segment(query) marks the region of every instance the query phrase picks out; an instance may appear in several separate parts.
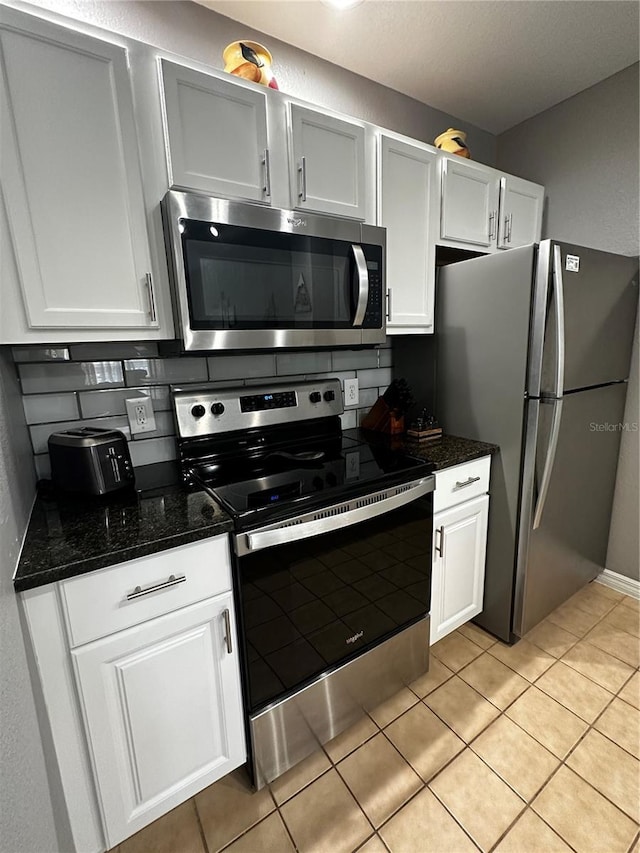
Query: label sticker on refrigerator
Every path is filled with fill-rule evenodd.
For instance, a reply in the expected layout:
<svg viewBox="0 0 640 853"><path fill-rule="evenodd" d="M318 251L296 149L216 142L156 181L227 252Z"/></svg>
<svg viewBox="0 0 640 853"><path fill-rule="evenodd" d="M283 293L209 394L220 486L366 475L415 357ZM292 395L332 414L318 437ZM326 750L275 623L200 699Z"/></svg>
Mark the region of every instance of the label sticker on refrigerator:
<svg viewBox="0 0 640 853"><path fill-rule="evenodd" d="M579 256L569 255L569 253L566 257L566 271L579 272L580 260Z"/></svg>

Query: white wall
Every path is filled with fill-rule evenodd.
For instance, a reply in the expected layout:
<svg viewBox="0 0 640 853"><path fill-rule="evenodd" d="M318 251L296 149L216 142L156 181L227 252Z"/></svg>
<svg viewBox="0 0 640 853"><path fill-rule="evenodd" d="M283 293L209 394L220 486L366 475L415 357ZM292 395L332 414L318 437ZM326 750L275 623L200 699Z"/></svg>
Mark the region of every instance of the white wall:
<svg viewBox="0 0 640 853"><path fill-rule="evenodd" d="M394 130L429 143L439 134L451 126L465 130L474 159L492 165L495 161L495 136L455 117L439 111L363 77L348 71L262 33L249 29L245 26L195 3L151 0L51 0L35 0L33 5L169 50L219 69L223 69L222 52L225 46L240 37L257 41L266 45L274 56L274 68L280 89L285 93L308 101ZM14 3L27 11L30 4Z"/></svg>
<svg viewBox="0 0 640 853"><path fill-rule="evenodd" d="M560 104L530 119L498 137L497 167L545 185L547 198L543 236L626 255L639 255L640 154L639 149L639 65L635 64ZM640 580L638 472L640 468L640 432L622 433L606 568ZM638 326L636 334L624 420L631 425L639 422L638 385Z"/></svg>
<svg viewBox="0 0 640 853"><path fill-rule="evenodd" d="M9 853L54 853L59 850L38 725L12 579L35 492L35 474L32 462L32 455L13 363L7 349L0 349L0 849Z"/></svg>

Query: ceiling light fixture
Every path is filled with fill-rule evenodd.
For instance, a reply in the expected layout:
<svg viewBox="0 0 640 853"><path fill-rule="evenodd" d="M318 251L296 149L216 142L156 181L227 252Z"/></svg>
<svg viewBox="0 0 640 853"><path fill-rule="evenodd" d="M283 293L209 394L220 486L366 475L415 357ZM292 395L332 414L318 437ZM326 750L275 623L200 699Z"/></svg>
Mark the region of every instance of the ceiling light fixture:
<svg viewBox="0 0 640 853"><path fill-rule="evenodd" d="M323 4L337 10L342 11L354 8L364 2L364 0L322 0Z"/></svg>

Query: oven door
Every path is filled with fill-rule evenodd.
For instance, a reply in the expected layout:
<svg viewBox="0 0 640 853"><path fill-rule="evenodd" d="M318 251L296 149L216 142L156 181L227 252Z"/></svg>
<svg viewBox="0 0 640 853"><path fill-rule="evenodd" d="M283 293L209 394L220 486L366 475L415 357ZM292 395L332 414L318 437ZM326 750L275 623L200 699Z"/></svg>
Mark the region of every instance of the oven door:
<svg viewBox="0 0 640 853"><path fill-rule="evenodd" d="M239 618L244 649L247 703L250 715L287 697L319 677L358 656L426 616L430 609L433 476L253 531L236 535L234 541L238 560Z"/></svg>
<svg viewBox="0 0 640 853"><path fill-rule="evenodd" d="M289 212L199 197L171 192L165 210L173 254L174 289L183 339L186 350L278 347L376 343L384 341L383 268L383 242L366 242L361 224L318 217L286 217ZM382 229L364 228L369 240L378 239Z"/></svg>

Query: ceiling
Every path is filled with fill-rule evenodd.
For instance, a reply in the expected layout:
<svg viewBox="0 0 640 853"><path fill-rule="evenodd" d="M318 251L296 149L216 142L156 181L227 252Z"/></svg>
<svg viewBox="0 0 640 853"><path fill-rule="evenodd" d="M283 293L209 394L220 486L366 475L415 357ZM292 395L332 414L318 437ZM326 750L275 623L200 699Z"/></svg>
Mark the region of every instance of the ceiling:
<svg viewBox="0 0 640 853"><path fill-rule="evenodd" d="M367 0L352 9L337 11L319 0L197 0L221 14L366 77L375 78L384 85L497 134L620 71L638 60L640 4L631 0L455 0Z"/></svg>

